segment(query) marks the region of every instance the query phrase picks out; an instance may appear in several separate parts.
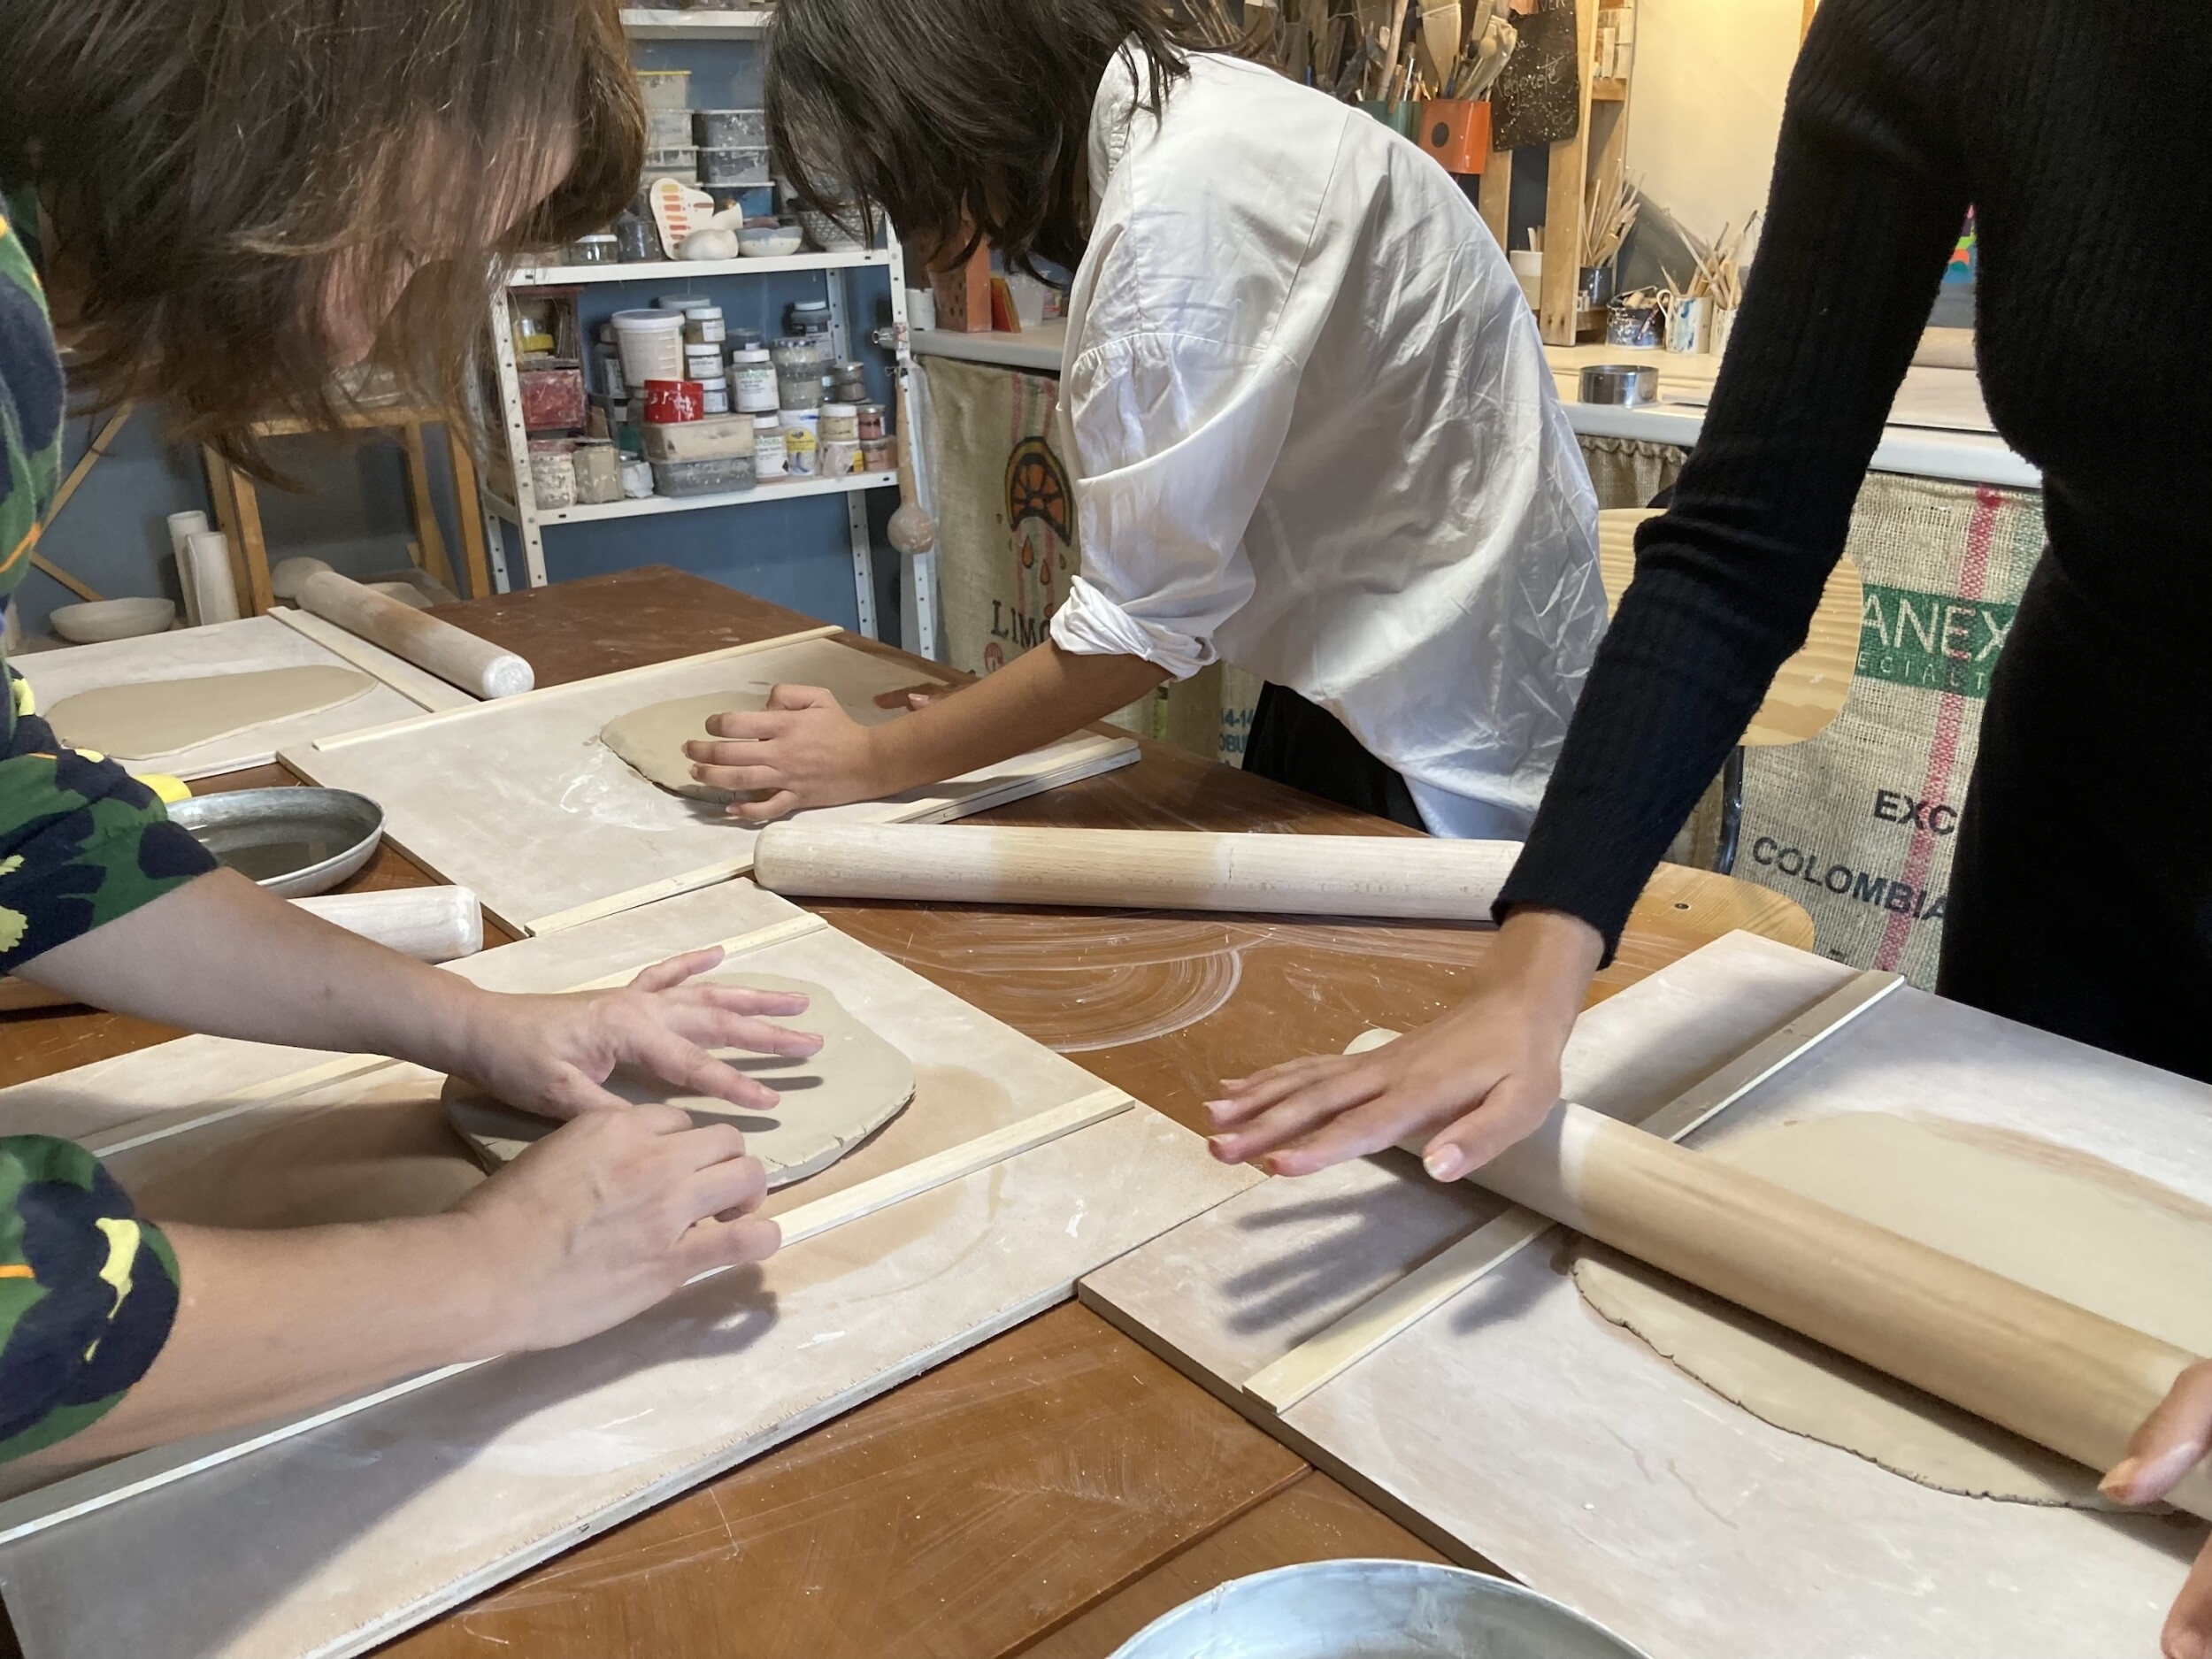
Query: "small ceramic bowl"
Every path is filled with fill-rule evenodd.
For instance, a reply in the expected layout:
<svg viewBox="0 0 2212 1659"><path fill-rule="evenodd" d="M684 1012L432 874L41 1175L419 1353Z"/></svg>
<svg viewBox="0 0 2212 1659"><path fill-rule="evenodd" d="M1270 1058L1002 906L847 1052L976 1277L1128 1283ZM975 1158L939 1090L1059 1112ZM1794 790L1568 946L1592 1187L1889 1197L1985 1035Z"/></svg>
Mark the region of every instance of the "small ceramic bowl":
<svg viewBox="0 0 2212 1659"><path fill-rule="evenodd" d="M746 224L739 233L742 256L756 257L782 257L797 254L804 242L804 232L798 225L783 220L765 220Z"/></svg>
<svg viewBox="0 0 2212 1659"><path fill-rule="evenodd" d="M62 639L77 643L92 643L156 634L168 629L175 620L175 605L166 599L135 597L79 603L59 607L50 614L50 625Z"/></svg>

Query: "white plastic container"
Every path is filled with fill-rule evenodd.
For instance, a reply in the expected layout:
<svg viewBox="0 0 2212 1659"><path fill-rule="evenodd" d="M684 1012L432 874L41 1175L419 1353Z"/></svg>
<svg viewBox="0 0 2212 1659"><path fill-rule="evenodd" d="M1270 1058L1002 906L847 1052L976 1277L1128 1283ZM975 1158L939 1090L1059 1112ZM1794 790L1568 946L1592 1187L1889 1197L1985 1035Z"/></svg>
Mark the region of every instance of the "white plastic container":
<svg viewBox="0 0 2212 1659"><path fill-rule="evenodd" d="M682 311L654 310L632 310L617 312L612 319L625 384L641 388L649 380L680 380L685 378L684 320Z"/></svg>
<svg viewBox="0 0 2212 1659"><path fill-rule="evenodd" d="M787 452L780 414L764 413L755 417L754 456L757 478L763 480L785 477L787 470Z"/></svg>
<svg viewBox="0 0 2212 1659"><path fill-rule="evenodd" d="M735 410L757 414L777 411L779 404L778 380L771 355L764 348L737 351L732 358L733 399Z"/></svg>

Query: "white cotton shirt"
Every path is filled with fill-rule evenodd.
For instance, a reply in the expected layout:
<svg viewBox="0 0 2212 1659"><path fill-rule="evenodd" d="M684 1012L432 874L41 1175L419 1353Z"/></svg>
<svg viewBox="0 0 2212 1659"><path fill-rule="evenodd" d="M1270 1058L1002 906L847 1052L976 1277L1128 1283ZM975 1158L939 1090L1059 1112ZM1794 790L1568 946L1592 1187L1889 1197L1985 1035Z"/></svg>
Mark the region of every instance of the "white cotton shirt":
<svg viewBox="0 0 2212 1659"><path fill-rule="evenodd" d="M1548 778L1606 616L1596 558L1594 498L1517 280L1460 187L1435 161L1364 113L1255 65L1198 53L1156 119L1139 106L1132 55L1124 53L1103 77L1091 125L1092 235L1071 290L1059 421L1073 474L1082 570L1050 626L1063 649L1138 656L1183 679L1218 657L1298 692L1338 717L1368 750L1403 775L1432 832L1518 838Z"/></svg>

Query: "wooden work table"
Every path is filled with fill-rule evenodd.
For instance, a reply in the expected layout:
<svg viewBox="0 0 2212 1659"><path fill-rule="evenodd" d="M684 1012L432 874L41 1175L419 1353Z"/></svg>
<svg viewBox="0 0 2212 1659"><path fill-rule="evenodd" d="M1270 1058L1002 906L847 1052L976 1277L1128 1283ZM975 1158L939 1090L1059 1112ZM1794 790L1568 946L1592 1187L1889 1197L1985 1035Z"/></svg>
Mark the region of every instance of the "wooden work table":
<svg viewBox="0 0 2212 1659"><path fill-rule="evenodd" d="M1158 1614L1223 1579L1304 1559L1376 1555L1437 1559L1435 1552L1084 1309L1065 1304L521 1578L382 1650L409 1659L705 1659L741 1649L761 1659L842 1659L848 1655L1102 1655ZM1417 1023L1445 1010L1490 941L1486 931L1256 918L1051 913L972 907L819 903L829 921L1194 1128L1217 1078L1341 1045L1369 1025ZM450 607L439 614L527 658L543 686L795 631L812 619L662 567ZM1149 742L1138 764L985 816L1006 823L1363 834L1412 833ZM1735 927L1809 947L1811 923L1791 901L1740 881L1670 866L1651 884L1594 995L1602 997ZM62 1010L0 1018L0 1083L13 1083L146 1045L174 1033L113 1015ZM354 886L413 886L430 878L388 846ZM293 780L273 766L200 783L198 792Z"/></svg>

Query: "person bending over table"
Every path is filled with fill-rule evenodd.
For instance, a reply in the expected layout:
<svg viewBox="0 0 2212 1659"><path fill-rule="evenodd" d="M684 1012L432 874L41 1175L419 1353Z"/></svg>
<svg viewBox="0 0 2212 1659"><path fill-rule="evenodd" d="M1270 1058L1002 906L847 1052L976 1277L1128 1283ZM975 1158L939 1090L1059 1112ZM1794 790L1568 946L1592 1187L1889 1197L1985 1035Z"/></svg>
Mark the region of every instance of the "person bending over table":
<svg viewBox="0 0 2212 1659"><path fill-rule="evenodd" d="M718 952L675 958L606 995L497 996L311 918L213 862L120 767L62 749L46 725L9 698L0 714L0 967L102 1007L231 1038L404 1057L570 1122L442 1216L280 1233L156 1226L85 1149L46 1136L0 1133L0 1456L76 1462L296 1409L435 1364L580 1340L651 1305L698 1271L766 1257L780 1241L774 1223L755 1217L764 1174L733 1127L695 1128L676 1108L626 1109L601 1085L622 1062L743 1106L768 1106L774 1096L705 1052L719 1045L803 1056L819 1042L759 1018L803 1010L804 999L694 983ZM11 0L0 12L0 182L48 209L54 265L83 296L78 337L94 391L166 402L188 435L227 435L280 410L332 423L328 374L376 345L416 383L467 371L498 257L603 226L630 200L642 165L642 119L613 5L591 0ZM65 387L39 282L23 242L36 207L0 234L0 594L20 583L58 472Z"/></svg>
<svg viewBox="0 0 2212 1659"><path fill-rule="evenodd" d="M1462 1005L1371 1056L1303 1058L1228 1084L1214 1112L1217 1156L1294 1175L1423 1135L1431 1173L1455 1180L1535 1127L1558 1098L1561 1053L1586 992L1663 849L1740 734L1780 662L1800 644L1844 541L1855 497L1970 202L1981 247L1978 350L1992 415L2011 446L2042 468L2048 539L1994 671L1956 849L1937 989L1945 995L2197 1079L2212 1080L2212 711L2204 634L2212 620L2212 559L2202 514L2212 495L2212 418L2190 354L2156 346L2173 296L2212 287L2212 185L2201 163L2197 117L2212 101L2212 42L2192 0L2147 0L2086 9L2054 0L1825 0L1813 21L1789 91L1765 232L1706 422L1667 512L1639 531L1637 573L1601 649L1526 849L1500 895L1501 933ZM2115 1479L2131 1499L2158 1495L2205 1449L2212 1384L2201 1377L2161 1428L2170 1456ZM2212 1556L2207 1556L2168 1626L2170 1655L2212 1653Z"/></svg>
<svg viewBox="0 0 2212 1659"><path fill-rule="evenodd" d="M1519 838L1535 808L1606 614L1594 553L1594 500L1524 299L1497 246L1449 174L1362 112L1258 66L1187 46L1160 0L782 0L769 37L766 104L780 166L818 204L879 204L925 266L960 260L980 236L1017 265L1034 254L1073 268L1058 449L1071 471L1081 567L1043 642L987 678L883 726L862 727L820 688L777 687L767 713L718 715L689 751L702 781L764 795L731 809L745 819L884 795L963 773L1057 739L1220 658L1264 676L1245 769L1444 835Z"/></svg>

